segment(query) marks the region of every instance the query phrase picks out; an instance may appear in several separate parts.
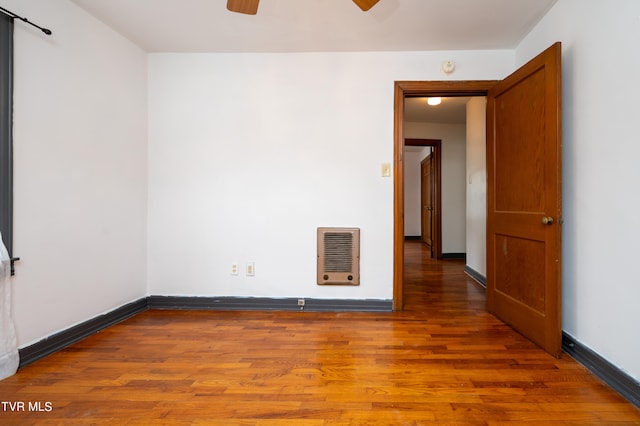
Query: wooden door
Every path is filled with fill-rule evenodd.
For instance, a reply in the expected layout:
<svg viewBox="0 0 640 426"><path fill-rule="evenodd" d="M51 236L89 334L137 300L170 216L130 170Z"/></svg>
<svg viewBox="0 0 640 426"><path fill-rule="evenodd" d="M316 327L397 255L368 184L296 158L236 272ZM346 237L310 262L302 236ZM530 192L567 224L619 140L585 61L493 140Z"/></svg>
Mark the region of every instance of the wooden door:
<svg viewBox="0 0 640 426"><path fill-rule="evenodd" d="M423 242L428 246L430 253L430 257L433 258L434 251L433 238L433 192L434 194L433 187L434 182L433 175L433 165L432 156L430 153L421 163L421 237Z"/></svg>
<svg viewBox="0 0 640 426"><path fill-rule="evenodd" d="M561 150L561 44L557 43L489 90L487 100L487 163L488 185L487 250L487 309L554 356L561 354Z"/></svg>

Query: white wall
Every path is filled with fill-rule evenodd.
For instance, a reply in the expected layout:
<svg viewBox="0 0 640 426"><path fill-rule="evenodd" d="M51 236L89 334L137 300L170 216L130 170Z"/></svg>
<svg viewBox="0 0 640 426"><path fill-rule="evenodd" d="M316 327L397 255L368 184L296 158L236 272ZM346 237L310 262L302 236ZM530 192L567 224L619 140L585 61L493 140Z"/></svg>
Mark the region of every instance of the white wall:
<svg viewBox="0 0 640 426"><path fill-rule="evenodd" d="M421 214L422 210L421 201L421 161L425 159L430 152L431 147L420 147L406 146L404 150L404 235L413 237L417 236L421 236L422 231L421 224Z"/></svg>
<svg viewBox="0 0 640 426"><path fill-rule="evenodd" d="M637 163L640 152L637 103L640 98L638 79L640 72L640 3L636 0L560 0L521 43L516 51L517 63L521 64L556 41L563 42L563 197L564 222L563 229L563 330L638 380L640 376L640 341L637 328L640 323L640 277L637 269L640 232L640 199L637 186L640 181L640 168Z"/></svg>
<svg viewBox="0 0 640 426"><path fill-rule="evenodd" d="M478 51L466 52L326 53L256 54L150 54L149 62L149 292L164 295L192 295L391 299L393 287L393 179L380 177L381 163L393 163L393 92L395 80L441 80L447 78L439 68L444 59L456 60L457 68L454 79L496 79L513 69L513 51ZM315 285L317 226L353 226L361 228L361 285L357 287ZM230 276L232 262L244 263L255 262L256 277ZM464 251L464 235L458 247L446 246L445 250Z"/></svg>
<svg viewBox="0 0 640 426"><path fill-rule="evenodd" d="M465 124L426 123L406 122L404 129L406 138L415 138L438 139L442 140L442 172L442 253L464 253L466 249L466 150L466 129Z"/></svg>
<svg viewBox="0 0 640 426"><path fill-rule="evenodd" d="M474 97L467 103L466 110L466 201L466 265L486 278L486 232L487 210L487 183L486 160L486 97Z"/></svg>
<svg viewBox="0 0 640 426"><path fill-rule="evenodd" d="M146 62L147 54L66 0L4 0L2 6L54 31L50 37L19 21L15 21L14 156L15 177L14 188L14 255L23 259L16 264L17 274L13 279L13 315L21 347L146 295Z"/></svg>

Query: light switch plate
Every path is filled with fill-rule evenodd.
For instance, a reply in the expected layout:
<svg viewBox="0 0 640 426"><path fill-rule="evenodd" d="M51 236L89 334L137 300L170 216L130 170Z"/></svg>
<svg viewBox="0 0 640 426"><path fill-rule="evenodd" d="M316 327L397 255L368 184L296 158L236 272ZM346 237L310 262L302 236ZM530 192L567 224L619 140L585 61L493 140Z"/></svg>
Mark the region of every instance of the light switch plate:
<svg viewBox="0 0 640 426"><path fill-rule="evenodd" d="M390 163L383 163L381 167L381 171L382 177L390 177L391 175L391 167Z"/></svg>

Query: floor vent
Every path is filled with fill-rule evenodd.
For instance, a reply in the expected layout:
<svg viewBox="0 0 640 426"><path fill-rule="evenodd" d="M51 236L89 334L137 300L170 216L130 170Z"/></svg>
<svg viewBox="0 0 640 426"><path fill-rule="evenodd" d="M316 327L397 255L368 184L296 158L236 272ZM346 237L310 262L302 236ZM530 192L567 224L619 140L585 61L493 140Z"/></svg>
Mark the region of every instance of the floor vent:
<svg viewBox="0 0 640 426"><path fill-rule="evenodd" d="M318 252L317 257L318 261L317 268L317 285L360 285L360 279L359 263L360 259L360 232L359 228L317 228L317 248Z"/></svg>

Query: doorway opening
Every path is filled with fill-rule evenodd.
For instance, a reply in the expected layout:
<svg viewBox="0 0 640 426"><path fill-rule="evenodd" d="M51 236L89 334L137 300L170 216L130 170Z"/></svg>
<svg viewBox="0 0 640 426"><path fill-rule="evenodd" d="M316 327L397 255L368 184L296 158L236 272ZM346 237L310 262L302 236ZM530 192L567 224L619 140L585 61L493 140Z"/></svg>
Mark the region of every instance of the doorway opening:
<svg viewBox="0 0 640 426"><path fill-rule="evenodd" d="M394 282L393 286L394 300L394 311L403 311L404 303L404 287L403 283L404 269L405 210L405 132L404 128L405 114L405 99L409 97L435 97L486 96L488 92L497 82L493 81L399 81L395 83L394 100L394 169L395 173L394 180Z"/></svg>
<svg viewBox="0 0 640 426"><path fill-rule="evenodd" d="M406 185L405 190L405 216L405 239L420 239L429 249L431 258L442 259L442 175L441 171L442 163L442 141L438 139L405 139L405 162L407 166L405 170Z"/></svg>

